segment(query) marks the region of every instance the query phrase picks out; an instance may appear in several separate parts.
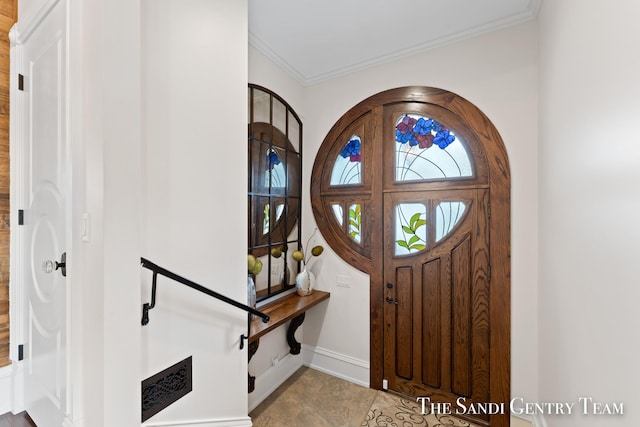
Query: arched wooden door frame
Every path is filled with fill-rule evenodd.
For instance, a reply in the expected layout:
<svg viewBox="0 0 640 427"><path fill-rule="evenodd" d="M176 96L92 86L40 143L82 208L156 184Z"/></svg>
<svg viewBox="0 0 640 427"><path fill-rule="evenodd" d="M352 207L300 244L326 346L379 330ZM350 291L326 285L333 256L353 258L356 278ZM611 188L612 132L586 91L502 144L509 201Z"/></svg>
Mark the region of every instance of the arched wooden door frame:
<svg viewBox="0 0 640 427"><path fill-rule="evenodd" d="M370 275L370 388L383 389L384 341L384 317L383 250L375 250L383 247L382 233L372 233L370 244L370 256L353 250L348 241L337 234L335 228L329 227L330 213L322 199L322 190L332 170L327 165L335 159L336 141L352 123L367 114L382 114L382 106L406 102L431 104L444 109L463 120L468 130L473 133L476 147L482 150L487 165L490 209L489 234L490 243L489 320L490 335L489 344L490 394L492 402L504 402L506 414L490 416L490 426L509 426L508 403L510 399L510 186L510 170L506 148L496 128L482 111L469 101L449 91L433 88L414 86L388 90L369 97L352 108L340 118L328 133L316 157L311 178L311 202L317 224L329 244L338 255L353 266ZM371 197L367 207L374 222L383 217L382 197ZM382 158L382 144L374 144L362 155ZM381 180L373 180L370 187L371 195L382 194L383 190ZM374 127L369 130L372 140L380 139L378 135L383 130Z"/></svg>

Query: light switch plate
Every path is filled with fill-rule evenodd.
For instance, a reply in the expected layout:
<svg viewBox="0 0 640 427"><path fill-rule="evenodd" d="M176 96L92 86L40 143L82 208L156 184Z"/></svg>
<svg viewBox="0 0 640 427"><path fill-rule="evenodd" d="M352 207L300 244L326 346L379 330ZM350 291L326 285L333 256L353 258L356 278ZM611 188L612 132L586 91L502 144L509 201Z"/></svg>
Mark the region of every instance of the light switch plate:
<svg viewBox="0 0 640 427"><path fill-rule="evenodd" d="M83 242L85 242L89 243L91 240L91 223L90 214L88 213L84 213L82 214L81 225L81 238Z"/></svg>
<svg viewBox="0 0 640 427"><path fill-rule="evenodd" d="M350 281L348 276L342 275L337 275L336 278L336 283L338 287L350 288Z"/></svg>

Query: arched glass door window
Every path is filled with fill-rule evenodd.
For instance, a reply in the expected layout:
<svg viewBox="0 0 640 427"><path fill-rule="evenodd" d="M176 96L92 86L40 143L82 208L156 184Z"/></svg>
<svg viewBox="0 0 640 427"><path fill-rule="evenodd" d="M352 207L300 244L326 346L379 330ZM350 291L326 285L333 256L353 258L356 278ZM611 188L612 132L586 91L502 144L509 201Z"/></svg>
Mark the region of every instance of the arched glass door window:
<svg viewBox="0 0 640 427"><path fill-rule="evenodd" d="M395 177L397 181L427 180L452 178L469 177L473 176L472 163L464 146L455 133L434 119L415 114L400 114L396 121L395 128L396 151L395 160L396 164Z"/></svg>

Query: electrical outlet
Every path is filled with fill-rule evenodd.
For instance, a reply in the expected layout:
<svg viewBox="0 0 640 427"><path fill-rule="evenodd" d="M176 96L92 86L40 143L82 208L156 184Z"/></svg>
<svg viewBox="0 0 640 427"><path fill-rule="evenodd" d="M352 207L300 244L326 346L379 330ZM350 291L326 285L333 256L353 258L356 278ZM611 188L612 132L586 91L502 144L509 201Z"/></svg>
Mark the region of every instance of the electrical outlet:
<svg viewBox="0 0 640 427"><path fill-rule="evenodd" d="M350 281L348 276L342 275L337 275L336 278L336 285L339 287L349 288L350 286Z"/></svg>

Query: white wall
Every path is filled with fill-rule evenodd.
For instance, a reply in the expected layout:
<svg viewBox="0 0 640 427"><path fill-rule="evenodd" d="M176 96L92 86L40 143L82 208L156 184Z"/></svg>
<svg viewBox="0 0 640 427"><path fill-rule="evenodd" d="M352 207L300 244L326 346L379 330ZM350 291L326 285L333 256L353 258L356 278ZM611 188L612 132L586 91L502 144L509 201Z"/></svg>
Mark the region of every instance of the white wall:
<svg viewBox="0 0 640 427"><path fill-rule="evenodd" d="M624 402L627 414L619 417L593 416L547 417L548 426L640 426L638 381L640 374L637 355L640 349L637 315L640 269L637 246L640 239L640 191L640 139L637 128L640 111L640 57L638 53L640 2L629 0L615 1L615 7L604 7L600 1L565 0L544 2L540 17L540 233L539 344L540 400L576 402L580 396L590 396L601 402Z"/></svg>
<svg viewBox="0 0 640 427"><path fill-rule="evenodd" d="M247 53L248 37L246 0L146 0L142 2L143 29L142 33L143 174L142 256L166 268L238 301L246 302L246 193ZM193 391L173 405L151 418L147 425L205 422L210 424L251 425L247 416L247 365L246 350L239 350L239 336L246 332L246 313L164 278L159 278L157 307L150 311L150 324L142 328L142 379L166 368L188 356L193 355ZM151 271L143 271L143 301L149 301Z"/></svg>
<svg viewBox="0 0 640 427"><path fill-rule="evenodd" d="M41 10L46 6L47 0L18 0L19 5L18 10L18 21L16 22L21 22L25 23L29 21Z"/></svg>
<svg viewBox="0 0 640 427"><path fill-rule="evenodd" d="M417 85L439 87L457 93L474 103L491 119L503 138L510 159L512 182L512 395L535 399L537 386L536 356L537 216L537 32L535 23L528 23L468 40L309 87L307 91L305 134L303 228L307 234L315 227L309 201L309 176L316 152L330 128L339 117L358 102L380 91L400 86ZM305 328L305 343L363 360L369 360L369 278L343 263L330 250L323 257L322 271L317 275L320 288L333 292L327 313L308 316ZM351 277L351 288L335 287L337 274ZM322 320L322 328L311 329Z"/></svg>
<svg viewBox="0 0 640 427"><path fill-rule="evenodd" d="M332 125L350 108L367 97L383 90L401 86L418 85L444 88L469 99L488 115L502 135L510 158L512 178L512 394L534 400L537 396L537 205L537 27L535 23L528 23L444 47L304 88L303 241L308 238L315 226L309 199L309 187L311 170L318 148ZM305 363L361 383L368 384L369 342L369 281L367 276L346 264L327 247L316 268L319 288L332 294L326 309L310 311L304 324L305 352ZM251 52L250 75L268 80L264 85L272 89L292 92L291 81L264 78L261 71L268 68L262 55ZM348 276L350 288L336 287L336 275ZM254 65L262 68L254 71Z"/></svg>

